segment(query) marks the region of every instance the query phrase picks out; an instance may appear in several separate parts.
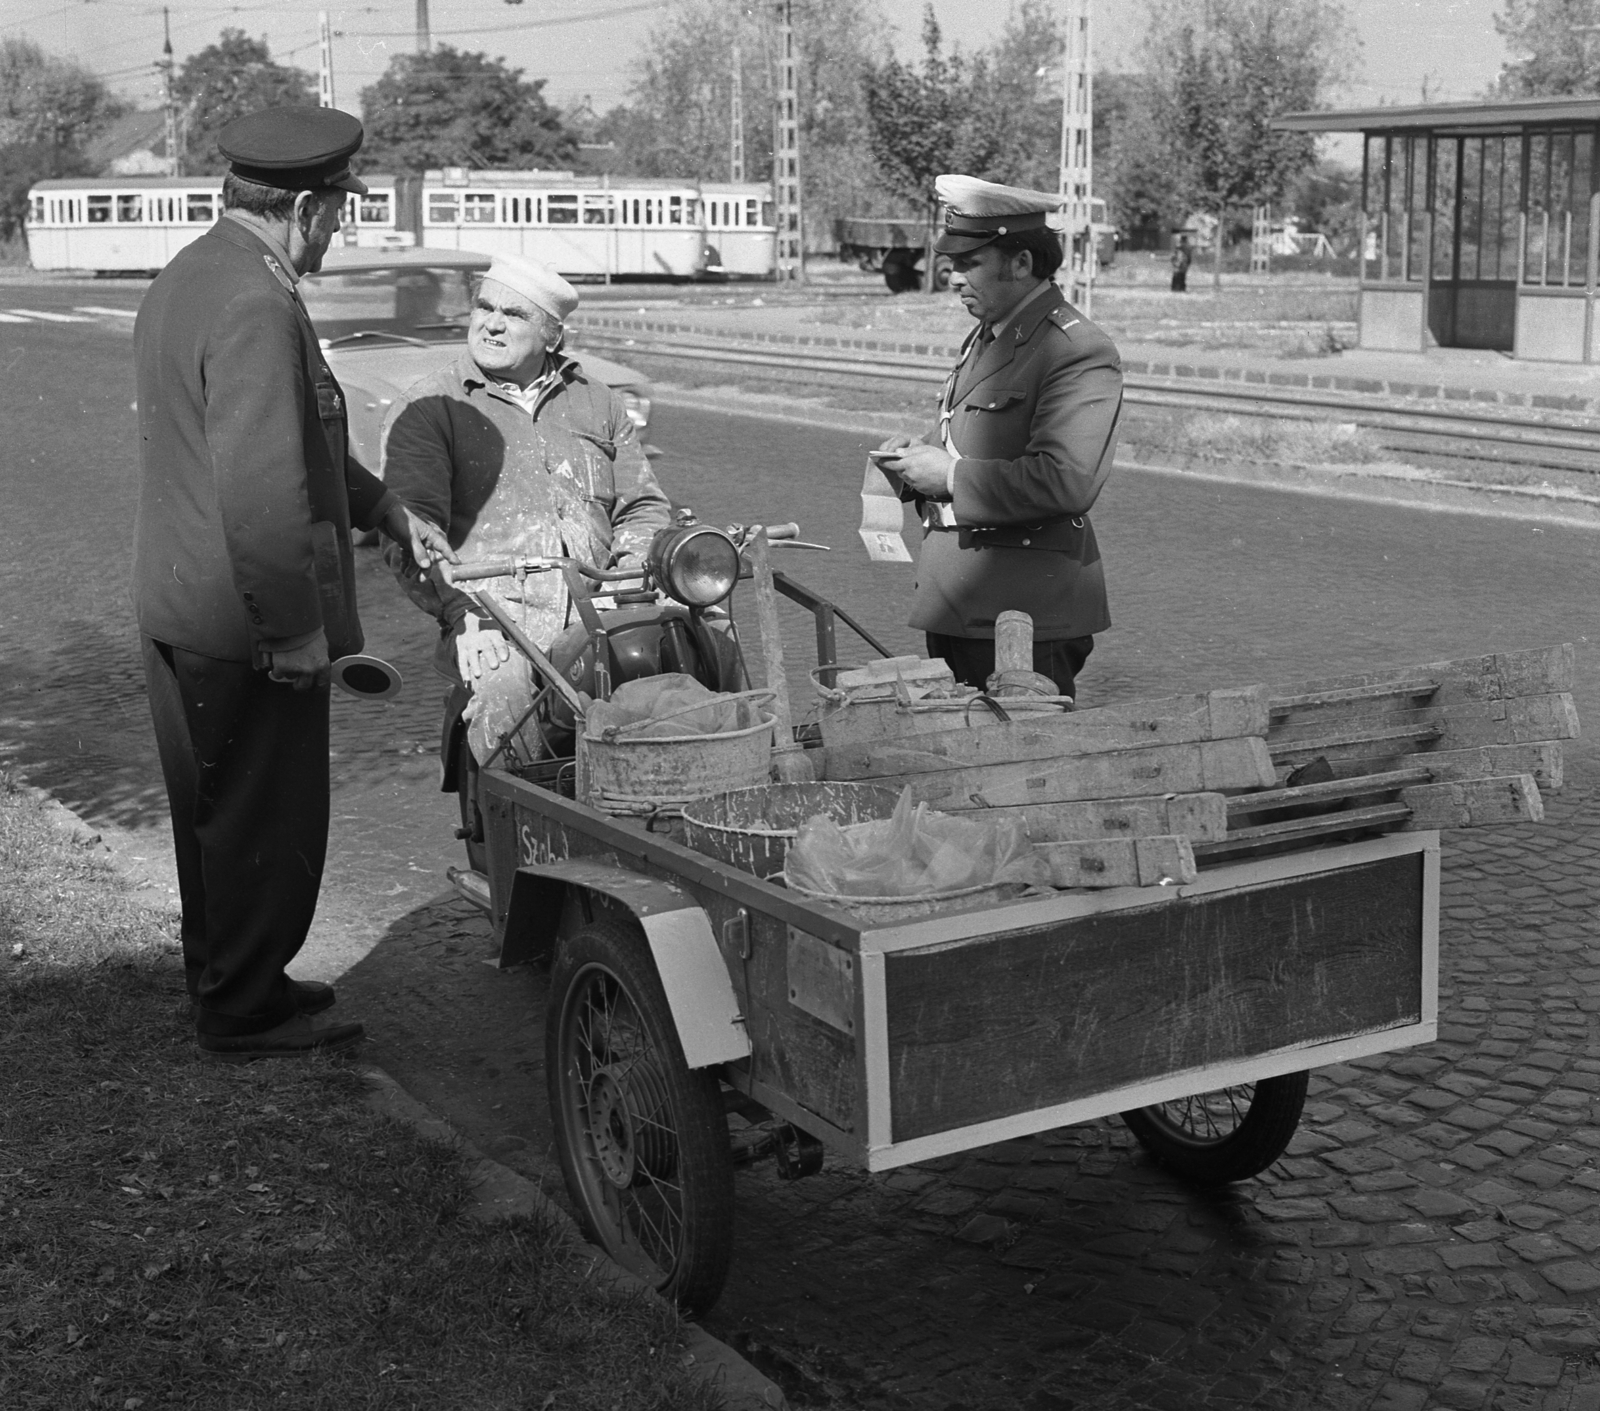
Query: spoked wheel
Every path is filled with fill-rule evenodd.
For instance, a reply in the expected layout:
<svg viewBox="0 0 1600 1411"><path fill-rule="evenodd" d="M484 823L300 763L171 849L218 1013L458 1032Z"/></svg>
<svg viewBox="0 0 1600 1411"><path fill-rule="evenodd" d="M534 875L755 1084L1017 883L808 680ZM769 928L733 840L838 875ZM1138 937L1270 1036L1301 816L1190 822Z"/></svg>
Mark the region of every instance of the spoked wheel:
<svg viewBox="0 0 1600 1411"><path fill-rule="evenodd" d="M1216 1184L1246 1179L1262 1172L1282 1155L1297 1129L1307 1091L1309 1073L1299 1072L1208 1092L1120 1114L1141 1144L1162 1164L1182 1176L1197 1183Z"/></svg>
<svg viewBox="0 0 1600 1411"><path fill-rule="evenodd" d="M564 941L553 972L546 1030L546 1059L550 1101L565 1180L589 1236L625 1267L646 1280L692 1315L713 1305L727 1276L734 1234L732 1161L725 1110L714 1072L689 1071L647 942L638 927L601 920Z"/></svg>

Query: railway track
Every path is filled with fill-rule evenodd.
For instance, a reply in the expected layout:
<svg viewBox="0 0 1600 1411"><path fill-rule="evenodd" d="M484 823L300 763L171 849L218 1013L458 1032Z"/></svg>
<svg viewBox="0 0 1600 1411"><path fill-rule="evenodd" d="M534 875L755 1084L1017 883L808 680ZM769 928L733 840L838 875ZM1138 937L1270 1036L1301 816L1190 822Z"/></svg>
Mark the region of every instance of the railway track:
<svg viewBox="0 0 1600 1411"><path fill-rule="evenodd" d="M1600 423L1577 417L1536 419L1499 410L1461 410L1330 391L1305 390L1129 375L1125 382L1125 400L1131 408L1352 423L1370 432L1386 448L1434 456L1600 475ZM828 380L844 378L939 386L948 373L948 358L885 353L868 356L761 347L745 342L699 335L624 332L597 325L581 325L581 343L598 351L669 358Z"/></svg>

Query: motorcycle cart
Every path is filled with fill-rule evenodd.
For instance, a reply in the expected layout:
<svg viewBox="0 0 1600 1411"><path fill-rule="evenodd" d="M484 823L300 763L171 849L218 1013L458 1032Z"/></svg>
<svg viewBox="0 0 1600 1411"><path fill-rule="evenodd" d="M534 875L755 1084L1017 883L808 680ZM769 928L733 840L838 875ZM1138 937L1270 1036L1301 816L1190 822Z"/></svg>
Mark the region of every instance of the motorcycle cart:
<svg viewBox="0 0 1600 1411"><path fill-rule="evenodd" d="M716 1301L731 1257L735 1160L771 1154L785 1176L817 1170L824 1151L875 1172L1118 1113L1153 1156L1190 1180L1221 1183L1255 1175L1281 1156L1298 1124L1310 1068L1429 1041L1436 1037L1439 832L1368 833L1365 814L1300 846L1219 848L1188 881L953 902L922 916L876 922L684 845L681 821L605 813L575 797L575 764L561 757L514 770L489 763L463 812L480 831L486 870L452 872L459 889L492 917L502 967L536 962L551 973L545 1042L550 1105L565 1179L592 1238L691 1313ZM833 630L841 610L790 584L818 621L819 666L834 669ZM729 1112L756 1119L742 1146L730 1141ZM554 669L545 679L551 696L571 690Z"/></svg>

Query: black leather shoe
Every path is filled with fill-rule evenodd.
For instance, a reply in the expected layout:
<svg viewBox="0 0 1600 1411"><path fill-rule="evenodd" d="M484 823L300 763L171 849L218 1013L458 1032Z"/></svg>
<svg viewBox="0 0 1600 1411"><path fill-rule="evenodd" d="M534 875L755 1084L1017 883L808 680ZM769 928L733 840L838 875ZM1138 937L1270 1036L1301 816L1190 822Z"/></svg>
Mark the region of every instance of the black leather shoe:
<svg viewBox="0 0 1600 1411"><path fill-rule="evenodd" d="M332 1007L336 1002L336 993L332 985L318 981L301 981L290 978L289 983L295 997L297 1013L305 1015L318 1014ZM198 1016L197 1002L193 996L187 996L179 1005L174 1017L181 1023L194 1023Z"/></svg>
<svg viewBox="0 0 1600 1411"><path fill-rule="evenodd" d="M336 1053L352 1048L364 1038L364 1026L358 1022L318 1024L304 1014L297 1015L270 1030L244 1036L225 1036L202 1033L198 1035L199 1049L204 1056L221 1062L242 1063L268 1058L309 1056L314 1053Z"/></svg>

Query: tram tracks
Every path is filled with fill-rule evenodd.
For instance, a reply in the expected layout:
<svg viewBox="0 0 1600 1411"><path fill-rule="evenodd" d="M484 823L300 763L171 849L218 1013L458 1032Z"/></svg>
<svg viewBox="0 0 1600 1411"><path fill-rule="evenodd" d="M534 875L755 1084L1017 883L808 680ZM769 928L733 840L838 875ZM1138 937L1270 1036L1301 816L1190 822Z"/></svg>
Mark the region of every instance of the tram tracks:
<svg viewBox="0 0 1600 1411"><path fill-rule="evenodd" d="M1384 448L1439 458L1481 462L1600 475L1600 422L1576 417L1540 419L1497 409L1468 409L1331 391L1128 375L1125 380L1125 400L1131 408L1158 414L1193 411L1248 417L1341 422L1363 429ZM791 378L835 383L865 380L936 387L943 384L950 365L947 357L884 352L863 355L755 345L750 342L691 333L620 330L596 323L580 325L582 344L600 351L746 369Z"/></svg>

